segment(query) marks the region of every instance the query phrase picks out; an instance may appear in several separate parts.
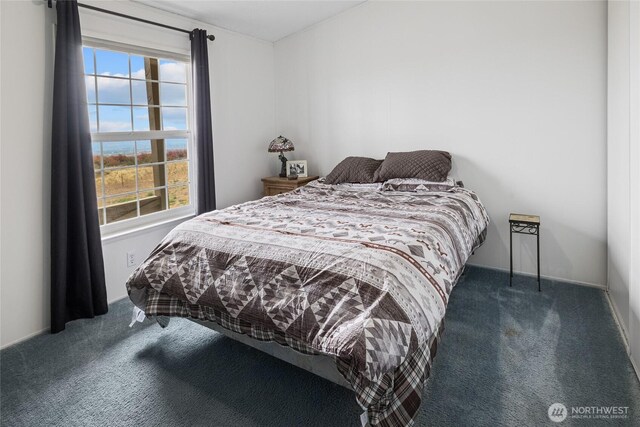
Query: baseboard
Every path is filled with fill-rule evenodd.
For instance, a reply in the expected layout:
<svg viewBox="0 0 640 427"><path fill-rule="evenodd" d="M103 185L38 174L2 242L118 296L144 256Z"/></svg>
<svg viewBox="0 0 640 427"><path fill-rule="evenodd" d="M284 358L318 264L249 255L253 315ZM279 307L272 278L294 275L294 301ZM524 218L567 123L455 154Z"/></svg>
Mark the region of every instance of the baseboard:
<svg viewBox="0 0 640 427"><path fill-rule="evenodd" d="M629 352L629 357L632 367L633 367L637 377L640 382L640 370L634 360L634 359L630 353Z"/></svg>
<svg viewBox="0 0 640 427"><path fill-rule="evenodd" d="M601 284L586 282L563 278L560 278L552 276L540 275L541 279L556 281L557 282L595 288L603 290L606 290L606 286ZM501 268L469 263L467 265L480 268L508 273L510 272L510 270ZM514 271L514 275L537 278L537 274L522 272L518 271Z"/></svg>
<svg viewBox="0 0 640 427"><path fill-rule="evenodd" d="M50 331L50 326L40 330L29 334L25 336L0 346L0 351L4 349L20 343L27 340L32 338L38 335L46 333ZM110 305L121 300L127 298L127 295L118 297L107 302Z"/></svg>
<svg viewBox="0 0 640 427"><path fill-rule="evenodd" d="M615 302L611 297L611 296L608 290L606 293L607 300L612 311L614 315L614 319L619 329L625 345L627 352L629 352L630 348L628 340L628 332L627 332L623 322L621 320L621 316L619 311Z"/></svg>
<svg viewBox="0 0 640 427"><path fill-rule="evenodd" d="M126 298L128 298L128 295L123 295L125 296L120 296L115 298L108 301L109 306L110 305L118 301L120 301Z"/></svg>
<svg viewBox="0 0 640 427"><path fill-rule="evenodd" d="M639 380L640 380L640 370L633 358L631 354L631 348L629 344L628 337L628 333L621 319L620 313L615 302L611 296L609 291L607 289L606 293L606 297L610 307L613 314L614 320L618 327L620 333L623 339L624 346L632 366Z"/></svg>
<svg viewBox="0 0 640 427"><path fill-rule="evenodd" d="M48 332L50 329L50 327L47 327L43 329L29 334L25 336L0 346L0 350L7 348L20 343L41 334Z"/></svg>

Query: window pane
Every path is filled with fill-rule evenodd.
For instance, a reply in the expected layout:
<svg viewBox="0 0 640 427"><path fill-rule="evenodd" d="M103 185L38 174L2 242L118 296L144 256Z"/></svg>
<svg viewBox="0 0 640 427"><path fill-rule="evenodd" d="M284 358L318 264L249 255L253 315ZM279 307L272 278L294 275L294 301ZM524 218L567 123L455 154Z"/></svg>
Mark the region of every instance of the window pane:
<svg viewBox="0 0 640 427"><path fill-rule="evenodd" d="M166 139L166 160L169 161L187 159L187 139Z"/></svg>
<svg viewBox="0 0 640 427"><path fill-rule="evenodd" d="M97 72L99 75L112 76L129 77L129 63L128 54L126 53L110 51L107 50L95 49Z"/></svg>
<svg viewBox="0 0 640 427"><path fill-rule="evenodd" d="M108 207L123 203L129 203L132 201L136 201L136 194L134 193L132 194L122 194L105 198L105 203L107 207Z"/></svg>
<svg viewBox="0 0 640 427"><path fill-rule="evenodd" d="M95 77L91 76L86 76L85 79L85 83L87 95L87 102L90 103L96 103L95 82Z"/></svg>
<svg viewBox="0 0 640 427"><path fill-rule="evenodd" d="M99 206L101 206L102 199L101 199L103 195L102 192L102 172L98 172L96 173L95 173L96 193L98 198Z"/></svg>
<svg viewBox="0 0 640 427"><path fill-rule="evenodd" d="M185 185L186 186L170 187L169 190L169 210L180 206L184 206L189 204L189 187Z"/></svg>
<svg viewBox="0 0 640 427"><path fill-rule="evenodd" d="M147 198L154 197L156 196L156 191L159 191L160 189L157 190L153 189L148 189L150 190L145 190L138 193L138 196L140 200Z"/></svg>
<svg viewBox="0 0 640 427"><path fill-rule="evenodd" d="M101 147L99 142L95 143L92 143L92 152L94 164L94 169L97 170L101 168Z"/></svg>
<svg viewBox="0 0 640 427"><path fill-rule="evenodd" d="M166 209L166 188L152 190L139 193L140 201L140 211L141 215L145 215L151 213L161 211Z"/></svg>
<svg viewBox="0 0 640 427"><path fill-rule="evenodd" d="M134 130L139 131L146 131L150 130L149 117L149 109L146 107L133 107L133 116Z"/></svg>
<svg viewBox="0 0 640 427"><path fill-rule="evenodd" d="M102 147L103 151L103 163L105 168L119 167L126 166L131 166L135 165L135 160L134 141L118 141L116 142L104 142Z"/></svg>
<svg viewBox="0 0 640 427"><path fill-rule="evenodd" d="M113 195L130 192L136 192L136 168L130 168L111 170L104 170L105 195Z"/></svg>
<svg viewBox="0 0 640 427"><path fill-rule="evenodd" d="M134 130L139 131L160 130L160 109L157 107L133 107L134 123Z"/></svg>
<svg viewBox="0 0 640 427"><path fill-rule="evenodd" d="M85 74L95 74L94 66L93 49L88 47L83 47L83 51L84 69Z"/></svg>
<svg viewBox="0 0 640 427"><path fill-rule="evenodd" d="M167 164L168 184L186 183L189 181L188 168L188 164L187 160L182 162L171 163Z"/></svg>
<svg viewBox="0 0 640 427"><path fill-rule="evenodd" d="M90 132L96 132L98 131L97 122L97 107L94 105L89 105L88 108L89 119L90 125Z"/></svg>
<svg viewBox="0 0 640 427"><path fill-rule="evenodd" d="M138 165L149 163L153 161L152 157L151 142L148 140L143 140L139 141L136 141L136 147L137 159Z"/></svg>
<svg viewBox="0 0 640 427"><path fill-rule="evenodd" d="M114 196L114 197L106 197L106 205L107 223L117 222L125 219L134 218L137 216L137 200L135 192L134 194Z"/></svg>
<svg viewBox="0 0 640 427"><path fill-rule="evenodd" d="M140 79L144 80L145 76L144 57L142 56L132 55L130 56L131 66L131 79Z"/></svg>
<svg viewBox="0 0 640 427"><path fill-rule="evenodd" d="M132 99L132 103L135 105L147 105L148 102L147 97L146 82L142 81L131 81Z"/></svg>
<svg viewBox="0 0 640 427"><path fill-rule="evenodd" d="M165 82L169 82L186 83L186 64L171 60L160 59L160 80Z"/></svg>
<svg viewBox="0 0 640 427"><path fill-rule="evenodd" d="M153 163L165 162L165 156L164 139L156 139L154 140L139 141L138 150L138 164Z"/></svg>
<svg viewBox="0 0 640 427"><path fill-rule="evenodd" d="M87 104L92 136L98 135L102 141L92 143L92 151L98 209L101 225L189 204L189 168L188 137L164 139L164 130L188 130L188 64L155 56L134 55L113 50L88 47L83 47ZM136 137L126 134L156 130L160 139L121 141L117 140ZM122 132L111 136L107 134L111 132Z"/></svg>
<svg viewBox="0 0 640 427"><path fill-rule="evenodd" d="M98 94L99 104L130 104L131 102L129 84L129 80L116 78L104 77L97 77Z"/></svg>
<svg viewBox="0 0 640 427"><path fill-rule="evenodd" d="M138 81L131 81L132 89L133 105L140 105L144 106L149 105L158 105L159 103L155 96L148 97L149 89L153 95L153 93L158 94L158 83L154 82Z"/></svg>
<svg viewBox="0 0 640 427"><path fill-rule="evenodd" d="M162 105L177 106L187 106L186 85L181 84L165 83L160 83L160 96Z"/></svg>
<svg viewBox="0 0 640 427"><path fill-rule="evenodd" d="M187 108L171 107L163 107L162 110L163 130L187 130Z"/></svg>
<svg viewBox="0 0 640 427"><path fill-rule="evenodd" d="M158 165L139 167L138 170L138 189L140 190L163 186L165 185L165 181L164 177L165 171L164 172L165 167L163 163Z"/></svg>
<svg viewBox="0 0 640 427"><path fill-rule="evenodd" d="M130 131L132 130L131 121L131 107L109 106L99 106L99 132L119 132Z"/></svg>

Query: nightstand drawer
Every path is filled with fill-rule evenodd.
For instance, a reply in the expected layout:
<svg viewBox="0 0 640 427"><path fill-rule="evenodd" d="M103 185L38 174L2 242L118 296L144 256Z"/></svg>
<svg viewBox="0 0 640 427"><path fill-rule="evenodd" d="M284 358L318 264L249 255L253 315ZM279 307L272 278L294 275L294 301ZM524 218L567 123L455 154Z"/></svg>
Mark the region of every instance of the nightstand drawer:
<svg viewBox="0 0 640 427"><path fill-rule="evenodd" d="M273 177L267 177L262 179L264 192L264 196L272 196L288 192L305 185L309 182L318 179L318 176L312 176L310 177L305 177L291 180L287 178Z"/></svg>
<svg viewBox="0 0 640 427"><path fill-rule="evenodd" d="M288 192L294 189L290 187L270 186L265 185L264 190L264 195L269 196L271 196Z"/></svg>

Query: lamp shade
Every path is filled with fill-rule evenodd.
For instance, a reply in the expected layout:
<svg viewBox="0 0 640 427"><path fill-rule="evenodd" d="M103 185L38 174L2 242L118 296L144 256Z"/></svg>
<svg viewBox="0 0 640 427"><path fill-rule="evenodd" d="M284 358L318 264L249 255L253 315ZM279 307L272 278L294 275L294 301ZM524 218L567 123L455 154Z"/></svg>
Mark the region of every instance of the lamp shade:
<svg viewBox="0 0 640 427"><path fill-rule="evenodd" d="M276 152L293 151L294 147L293 142L283 136L279 136L270 142L269 149L268 147L268 152Z"/></svg>

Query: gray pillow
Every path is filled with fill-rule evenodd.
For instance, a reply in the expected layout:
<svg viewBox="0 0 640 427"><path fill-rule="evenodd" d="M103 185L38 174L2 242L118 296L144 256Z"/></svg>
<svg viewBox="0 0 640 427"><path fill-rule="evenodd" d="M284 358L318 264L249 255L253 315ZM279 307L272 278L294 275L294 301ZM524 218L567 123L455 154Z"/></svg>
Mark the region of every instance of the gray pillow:
<svg viewBox="0 0 640 427"><path fill-rule="evenodd" d="M374 174L382 163L382 160L378 160L362 157L348 157L341 162L325 177L325 184L355 183L375 183Z"/></svg>
<svg viewBox="0 0 640 427"><path fill-rule="evenodd" d="M448 174L451 169L451 157L450 153L444 151L430 150L418 150L420 151L394 153L389 152L377 171L376 172L374 178L377 182L398 178L414 178L436 182L441 182L447 179Z"/></svg>

